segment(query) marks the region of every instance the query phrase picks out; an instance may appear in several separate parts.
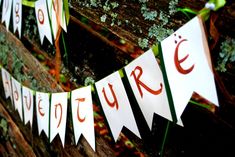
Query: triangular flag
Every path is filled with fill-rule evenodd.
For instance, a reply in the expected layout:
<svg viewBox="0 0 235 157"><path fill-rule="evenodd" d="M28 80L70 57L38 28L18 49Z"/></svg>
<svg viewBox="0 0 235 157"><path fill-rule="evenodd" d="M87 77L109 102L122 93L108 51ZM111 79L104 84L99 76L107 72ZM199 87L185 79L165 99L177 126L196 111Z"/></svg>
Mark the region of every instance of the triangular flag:
<svg viewBox="0 0 235 157"><path fill-rule="evenodd" d="M41 42L42 45L43 43L44 36L48 37L47 38L50 42L52 45L52 37L51 32L50 23L48 15L47 7L46 2L46 0L39 0L35 2L35 10L37 21L38 28Z"/></svg>
<svg viewBox="0 0 235 157"><path fill-rule="evenodd" d="M49 93L45 93L39 92L36 91L36 114L37 118L38 128L39 136L41 133L43 129L48 138L49 136L49 110L50 108L49 103L49 99L50 95Z"/></svg>
<svg viewBox="0 0 235 157"><path fill-rule="evenodd" d="M72 117L73 121L74 133L76 143L77 143L82 133L90 145L93 149L95 152L95 136L94 123L93 108L91 90L91 86L87 86L87 87L80 88L72 91L71 94L71 101Z"/></svg>
<svg viewBox="0 0 235 157"><path fill-rule="evenodd" d="M21 33L22 19L22 0L13 0L13 23L14 31L15 33L18 28L19 36L20 37L21 37Z"/></svg>
<svg viewBox="0 0 235 157"><path fill-rule="evenodd" d="M2 81L5 93L5 97L6 99L10 97L11 100L13 100L12 95L11 79L11 75L7 72L9 71L6 71L2 66L1 71L2 77ZM13 104L13 101L12 102Z"/></svg>
<svg viewBox="0 0 235 157"><path fill-rule="evenodd" d="M202 21L199 17L195 17L167 38L161 42L163 61L165 65L166 72L175 108L177 119L179 119L182 114L192 95L194 91L199 94L216 105L218 106L218 101L214 79L209 55L210 55L204 30Z"/></svg>
<svg viewBox="0 0 235 157"><path fill-rule="evenodd" d="M62 92L64 93L52 93L51 97L50 122L50 142L52 141L58 133L61 139L63 147L64 146L65 138L66 125L67 115L67 105L68 93L66 92Z"/></svg>
<svg viewBox="0 0 235 157"><path fill-rule="evenodd" d="M150 49L139 57L130 63L125 67L126 74L133 92L141 110L145 118L150 129L152 128L152 124L154 113L155 113L169 120L172 120L170 109L168 101L162 73L155 57L152 51L152 49Z"/></svg>
<svg viewBox="0 0 235 157"><path fill-rule="evenodd" d="M125 89L118 71L110 75L99 81L95 84L99 98L100 101L104 112L110 127L113 136L115 141L117 141L119 135L123 127L124 126L134 133L139 137L140 137L139 131L133 114L132 111Z"/></svg>
<svg viewBox="0 0 235 157"><path fill-rule="evenodd" d="M34 103L34 99L33 97L34 91L24 86L22 86L22 98L24 113L24 120L26 125L28 121L29 123L30 121L30 125L32 128L33 119L33 115Z"/></svg>
<svg viewBox="0 0 235 157"><path fill-rule="evenodd" d="M5 0L3 1L2 12L2 23L5 22L6 28L8 30L9 30L9 26L11 14L12 6L12 0Z"/></svg>
<svg viewBox="0 0 235 157"><path fill-rule="evenodd" d="M12 77L11 79L12 81L12 94L14 103L15 109L17 109L21 119L23 122L23 118L22 103L22 99L21 84L19 82Z"/></svg>
<svg viewBox="0 0 235 157"><path fill-rule="evenodd" d="M63 1L61 0L47 0L47 4L49 12L49 15L51 22L54 38L55 40L56 38L56 37L58 30L58 26L60 26L66 31L67 31L67 27L65 18L65 14L63 6Z"/></svg>

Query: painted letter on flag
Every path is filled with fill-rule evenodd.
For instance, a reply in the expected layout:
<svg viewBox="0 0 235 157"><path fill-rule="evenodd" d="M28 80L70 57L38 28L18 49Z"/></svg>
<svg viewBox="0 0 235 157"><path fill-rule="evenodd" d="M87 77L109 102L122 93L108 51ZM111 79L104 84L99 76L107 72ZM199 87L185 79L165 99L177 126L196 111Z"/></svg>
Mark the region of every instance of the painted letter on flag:
<svg viewBox="0 0 235 157"><path fill-rule="evenodd" d="M3 1L2 12L2 23L5 22L6 28L8 30L9 30L9 26L11 14L12 6L12 0L5 0Z"/></svg>
<svg viewBox="0 0 235 157"><path fill-rule="evenodd" d="M29 123L30 121L30 125L32 128L33 118L33 114L34 104L34 100L33 95L34 91L24 86L22 86L22 100L23 104L24 116L24 120L26 125L28 121Z"/></svg>
<svg viewBox="0 0 235 157"><path fill-rule="evenodd" d="M170 109L167 97L163 78L162 73L155 57L151 49L146 52L130 63L125 67L126 74L131 87L134 94L141 110L145 118L150 129L152 128L152 124L154 113L155 113L169 120L172 120Z"/></svg>
<svg viewBox="0 0 235 157"><path fill-rule="evenodd" d="M61 139L63 147L64 145L65 139L66 125L67 115L68 93L66 92L62 92L64 93L52 93L51 96L51 100L50 125L50 142L52 141L58 133Z"/></svg>
<svg viewBox="0 0 235 157"><path fill-rule="evenodd" d="M21 84L16 80L12 77L11 79L12 81L12 93L14 104L16 110L18 110L18 112L22 121L23 121L23 117L22 104L22 97L21 88Z"/></svg>
<svg viewBox="0 0 235 157"><path fill-rule="evenodd" d="M45 133L46 134L48 138L49 136L49 106L50 108L49 104L49 100L50 94L48 93L36 92L36 111L38 127L39 135L41 134L41 133L43 129Z"/></svg>
<svg viewBox="0 0 235 157"><path fill-rule="evenodd" d="M110 75L99 81L95 84L99 98L100 101L104 112L110 127L113 136L115 141L117 140L120 133L123 127L124 126L134 133L139 137L141 137L140 136L134 116L132 112L132 110L125 89L118 71Z"/></svg>
<svg viewBox="0 0 235 157"><path fill-rule="evenodd" d="M13 25L14 31L15 33L18 28L19 37L21 37L21 33L22 19L22 0L13 0Z"/></svg>
<svg viewBox="0 0 235 157"><path fill-rule="evenodd" d="M9 71L6 71L2 66L1 71L2 77L2 81L5 93L5 97L6 99L10 97L10 98L13 104L12 94L11 79L11 75L7 72Z"/></svg>
<svg viewBox="0 0 235 157"><path fill-rule="evenodd" d="M180 28L177 31L161 42L162 54L164 60L166 72L174 104L177 118L179 120L194 91L216 105L218 105L218 101L214 79L211 65L209 49L207 43L203 26L202 21L199 17L195 17L190 21Z"/></svg>
<svg viewBox="0 0 235 157"><path fill-rule="evenodd" d="M87 87L80 88L72 91L71 94L71 104L72 114L74 133L75 139L76 143L77 143L82 133L90 145L93 149L95 152L95 136L94 123L93 108L91 90L91 86L87 86Z"/></svg>
<svg viewBox="0 0 235 157"><path fill-rule="evenodd" d="M52 38L50 24L48 14L46 2L46 0L39 0L35 2L35 10L37 21L38 28L41 42L42 45L43 43L44 36L48 37L47 38L50 42L52 45Z"/></svg>

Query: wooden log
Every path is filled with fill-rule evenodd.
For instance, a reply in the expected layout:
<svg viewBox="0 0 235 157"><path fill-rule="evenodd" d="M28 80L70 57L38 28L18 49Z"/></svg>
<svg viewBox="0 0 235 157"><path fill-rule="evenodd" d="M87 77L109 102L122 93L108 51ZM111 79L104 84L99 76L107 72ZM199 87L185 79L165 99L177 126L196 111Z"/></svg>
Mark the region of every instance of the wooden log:
<svg viewBox="0 0 235 157"><path fill-rule="evenodd" d="M6 151L5 147L1 142L0 145L0 153L3 157L7 157L8 155L7 151Z"/></svg>
<svg viewBox="0 0 235 157"><path fill-rule="evenodd" d="M118 1L119 6L117 8L106 11L101 7L89 7L85 6L87 2L79 2L75 0L70 1L71 13L76 17L77 15L85 17L100 26L107 28L111 32L121 39L123 39L132 45L138 46L138 39L148 37L149 28L154 24L158 25L161 24L159 19L157 18L153 21L144 20L144 18L141 12L141 3L134 1L123 1L125 0ZM222 8L216 12L219 16L215 24L222 36L228 35L227 36L235 37L235 28L232 26L235 21L235 4L232 0L228 0L225 7ZM153 10L158 11L162 11L167 15L165 16L170 16L169 20L165 27L169 29L173 29L175 30L179 28L189 20L182 12L178 12L171 16L169 14L169 8L168 8L170 0L161 0L157 2L150 0L147 3L147 7ZM204 7L207 2L206 0L182 0L174 7L181 8L189 8L195 11L199 11ZM112 20L112 14L117 14L116 20L111 27ZM107 19L104 23L100 20L103 15L107 15ZM149 41L150 47L156 41ZM117 21L121 21L121 24L117 24ZM124 22L127 20L129 23Z"/></svg>
<svg viewBox="0 0 235 157"><path fill-rule="evenodd" d="M159 25L160 21L157 17L154 21L147 20L146 21L141 13L141 3L134 1L123 1L125 0L118 1L118 7L112 10L106 11L101 7L87 7L82 5L87 2L77 2L76 0L72 0L70 5L71 9L71 14L75 16L78 14L84 16L98 25L107 28L111 32L122 39L123 39L132 45L138 46L138 38L146 38L148 35L148 29L154 24ZM157 2L151 0L147 2L147 7L151 9L156 11L160 11L164 12L169 17L169 8L168 8L170 0L161 0ZM166 26L167 28L172 29L170 28L176 29L183 25L187 21L186 17L182 14L177 14L177 16L172 16ZM206 1L204 0L196 1L198 0L183 0L175 7L186 7L194 9L199 10L203 8ZM113 13L117 14L116 20L111 26ZM107 19L106 22L102 22L100 18L104 15L107 15ZM120 25L116 22L121 21Z"/></svg>
<svg viewBox="0 0 235 157"><path fill-rule="evenodd" d="M36 156L33 151L32 147L27 143L25 139L17 125L13 120L6 110L5 109L2 104L1 102L0 104L0 112L7 120L9 126L8 131L10 137L13 138L14 141L16 146L15 145L17 151L21 153L19 154L17 154L9 142L6 142L6 146L8 151L8 153L12 154L12 156L25 156L36 157Z"/></svg>
<svg viewBox="0 0 235 157"><path fill-rule="evenodd" d="M49 92L50 89L51 92L56 92L63 91L61 87L58 85L57 85L55 81L49 74L45 69L24 46L21 42L21 41L16 38L11 32L7 31L3 25L0 25L0 29L1 35L4 35L6 40L6 44L7 44L13 49L15 49L15 51L14 51L18 58L24 62L25 69L27 69L28 74L34 75L32 76L37 79L40 84L39 86L44 87L51 87L46 91L44 92ZM8 67L11 72L12 69ZM52 87L51 86L54 85L53 89Z"/></svg>

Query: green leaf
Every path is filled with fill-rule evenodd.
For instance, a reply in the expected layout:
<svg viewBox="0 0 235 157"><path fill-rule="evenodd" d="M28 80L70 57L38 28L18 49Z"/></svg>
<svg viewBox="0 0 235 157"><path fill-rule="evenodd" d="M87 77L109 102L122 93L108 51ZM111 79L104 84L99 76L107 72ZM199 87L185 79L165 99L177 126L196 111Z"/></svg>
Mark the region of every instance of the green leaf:
<svg viewBox="0 0 235 157"><path fill-rule="evenodd" d="M31 7L34 8L35 6L35 1L22 0L22 4L25 6Z"/></svg>
<svg viewBox="0 0 235 157"><path fill-rule="evenodd" d="M122 69L118 70L118 71L122 79L124 76L124 74Z"/></svg>
<svg viewBox="0 0 235 157"><path fill-rule="evenodd" d="M60 74L60 82L64 83L68 82L67 81L66 77L62 74Z"/></svg>
<svg viewBox="0 0 235 157"><path fill-rule="evenodd" d="M221 8L224 7L225 3L226 5L226 0L209 0L209 3L214 3L215 5L214 11L216 11Z"/></svg>
<svg viewBox="0 0 235 157"><path fill-rule="evenodd" d="M68 25L70 16L69 9L69 5L68 0L64 0L64 7L66 20L67 25Z"/></svg>
<svg viewBox="0 0 235 157"><path fill-rule="evenodd" d="M158 48L158 44L154 44L152 47L152 50L155 56L158 56L159 54Z"/></svg>
<svg viewBox="0 0 235 157"><path fill-rule="evenodd" d="M210 9L205 8L199 11L199 14L205 22L206 21L209 19L210 13Z"/></svg>

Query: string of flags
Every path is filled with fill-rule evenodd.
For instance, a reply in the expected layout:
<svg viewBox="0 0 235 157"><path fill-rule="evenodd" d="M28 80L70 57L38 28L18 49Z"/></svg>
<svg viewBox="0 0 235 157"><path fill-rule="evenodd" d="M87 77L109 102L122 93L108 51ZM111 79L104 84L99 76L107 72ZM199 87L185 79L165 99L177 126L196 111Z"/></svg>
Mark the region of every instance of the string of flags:
<svg viewBox="0 0 235 157"><path fill-rule="evenodd" d="M140 133L131 107L132 105L128 97L128 92L132 92L139 106L150 129L152 128L153 114L157 114L168 120L183 126L181 116L189 101L193 93L196 92L215 105L219 106L214 79L208 46L202 20L200 16L196 16L168 37L159 43L159 48L161 59L161 68L159 65L151 48L150 49L121 69L128 81L131 91L126 91L126 89L119 71L117 71L102 79L94 83L95 89L109 126L113 137L116 142L124 125L127 128L140 138ZM5 97L10 99L14 108L18 111L20 118L25 124L29 122L32 128L33 116L34 110L36 114L39 135L43 130L51 142L58 133L64 146L65 138L68 106L71 105L74 136L77 144L81 135L83 135L95 152L95 133L94 126L92 89L91 85L76 89L70 92L52 93L44 93L39 91L35 91L23 85L19 82L6 70L2 66L1 71L2 81L5 93ZM39 0L35 4L35 11L39 30L49 30L50 26L49 17L54 18L55 14L59 13L57 18L61 27L66 31L66 21L61 6L63 6L62 2L55 7L51 1ZM3 0L2 21L4 21L8 30L11 11L12 0ZM14 14L15 20L21 17L22 9L20 0L13 0L13 8L17 8ZM52 44L52 35L54 38L58 28L52 25L53 34L46 32L40 32L40 37L42 43L45 35ZM14 29L21 29L20 25L15 24ZM68 104L69 97L71 103Z"/></svg>
<svg viewBox="0 0 235 157"><path fill-rule="evenodd" d="M34 5L37 23L38 28L40 37L41 44L42 44L45 36L52 45L53 38L55 41L59 26L63 28L66 33L67 29L67 24L66 13L63 0L58 1L52 0L38 0L32 4L34 4ZM11 16L11 12L13 17L13 22L14 34L18 29L19 38L21 38L22 16L22 2L23 2L27 3L23 0L3 0L2 7L2 18L1 22L6 24L6 29L9 30L9 25ZM0 4L1 6L1 2L0 0Z"/></svg>

